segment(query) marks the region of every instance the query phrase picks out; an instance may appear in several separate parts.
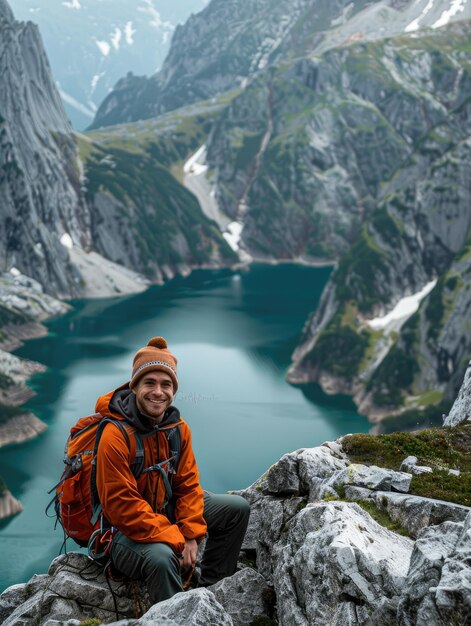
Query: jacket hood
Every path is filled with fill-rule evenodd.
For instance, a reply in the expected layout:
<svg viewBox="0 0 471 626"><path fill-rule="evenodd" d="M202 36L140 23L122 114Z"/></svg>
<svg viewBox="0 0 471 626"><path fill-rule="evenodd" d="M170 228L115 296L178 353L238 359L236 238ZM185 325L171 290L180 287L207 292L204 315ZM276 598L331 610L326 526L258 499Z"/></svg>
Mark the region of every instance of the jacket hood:
<svg viewBox="0 0 471 626"><path fill-rule="evenodd" d="M107 415L118 416L123 418L141 432L150 432L156 427L148 417L139 412L135 399L135 395L130 388L128 382L118 389L98 398L96 405L96 411L105 416ZM181 421L179 409L171 405L166 411L163 419L158 426L159 428L176 425Z"/></svg>

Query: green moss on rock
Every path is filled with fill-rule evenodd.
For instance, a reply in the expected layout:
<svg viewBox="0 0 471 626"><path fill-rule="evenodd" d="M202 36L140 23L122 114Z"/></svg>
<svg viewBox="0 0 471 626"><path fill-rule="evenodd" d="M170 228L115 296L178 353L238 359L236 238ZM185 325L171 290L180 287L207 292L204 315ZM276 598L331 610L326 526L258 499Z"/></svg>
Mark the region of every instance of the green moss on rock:
<svg viewBox="0 0 471 626"><path fill-rule="evenodd" d="M408 456L416 456L420 465L427 465L434 469L433 473L414 477L411 484L410 493L471 506L471 424L464 424L453 427L432 428L417 432L402 432L385 435L374 435L358 434L345 437L342 442L343 448L352 462L374 465L398 470L402 461ZM449 475L446 469L457 469L461 472L459 476Z"/></svg>

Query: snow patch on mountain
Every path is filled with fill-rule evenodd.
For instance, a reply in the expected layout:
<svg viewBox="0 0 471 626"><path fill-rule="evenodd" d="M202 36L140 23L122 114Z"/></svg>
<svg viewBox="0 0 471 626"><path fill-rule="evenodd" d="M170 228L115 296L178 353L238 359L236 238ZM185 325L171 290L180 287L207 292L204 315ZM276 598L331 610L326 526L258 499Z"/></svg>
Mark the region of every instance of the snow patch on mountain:
<svg viewBox="0 0 471 626"><path fill-rule="evenodd" d="M437 283L437 280L433 280L426 284L423 289L413 295L402 298L390 312L383 316L372 319L367 323L370 327L376 330L383 330L394 325L396 331L398 321L401 325L418 310L420 303L426 295L430 293Z"/></svg>
<svg viewBox="0 0 471 626"><path fill-rule="evenodd" d="M168 21L163 21L160 13L155 6L153 0L143 0L145 6L140 6L138 9L140 12L148 14L151 18L150 25L151 26L158 30L163 30L169 32L171 32L175 29L172 23Z"/></svg>
<svg viewBox="0 0 471 626"><path fill-rule="evenodd" d="M76 100L74 97L67 93L58 86L60 95L64 103L66 103L81 113L85 115L91 119L95 116L96 105L93 103L88 103L91 105L93 104L94 109L93 107L88 108L83 104Z"/></svg>
<svg viewBox="0 0 471 626"><path fill-rule="evenodd" d="M133 37L136 32L132 25L132 21L128 21L125 26L124 28L124 32L126 43L131 46L134 42L134 41Z"/></svg>
<svg viewBox="0 0 471 626"><path fill-rule="evenodd" d="M441 27L445 25L449 22L451 17L455 16L459 12L463 12L466 4L467 0L452 0L451 4L448 10L443 11L442 15L440 17L432 26L432 28L437 28Z"/></svg>
<svg viewBox="0 0 471 626"><path fill-rule="evenodd" d="M122 33L120 27L116 27L114 32L111 36L111 43L115 50L119 50L120 42L122 37Z"/></svg>
<svg viewBox="0 0 471 626"><path fill-rule="evenodd" d="M434 3L434 0L429 0L428 4L425 7L420 16L415 19L406 26L405 31L406 32L410 32L415 31L419 29L419 25L420 23L427 14L432 8Z"/></svg>
<svg viewBox="0 0 471 626"><path fill-rule="evenodd" d="M111 48L110 44L108 43L109 42L96 40L95 42L103 56L108 56Z"/></svg>
<svg viewBox="0 0 471 626"><path fill-rule="evenodd" d="M68 8L78 10L82 8L80 4L79 0L72 0L70 1L66 1L62 2L62 5Z"/></svg>

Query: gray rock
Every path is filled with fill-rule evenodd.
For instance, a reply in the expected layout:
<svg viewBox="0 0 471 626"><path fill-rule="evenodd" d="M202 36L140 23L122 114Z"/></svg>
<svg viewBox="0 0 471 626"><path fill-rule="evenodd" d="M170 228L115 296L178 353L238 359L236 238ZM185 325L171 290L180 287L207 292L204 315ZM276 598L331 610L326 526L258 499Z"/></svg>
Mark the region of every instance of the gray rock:
<svg viewBox="0 0 471 626"><path fill-rule="evenodd" d="M205 625L218 626L232 626L233 622L230 616L219 603L212 592L207 589L197 589L187 592L178 593L170 599L152 606L148 612L136 622L136 626L201 626Z"/></svg>
<svg viewBox="0 0 471 626"><path fill-rule="evenodd" d="M15 610L3 621L3 626L39 626L43 618L46 617L53 602L56 598L55 594L46 589L43 591L38 591L24 602L15 608Z"/></svg>
<svg viewBox="0 0 471 626"><path fill-rule="evenodd" d="M416 624L420 613L420 619L423 623L436 624L438 615L432 597L431 588L435 588L440 581L443 564L453 550L463 529L463 525L452 522L445 522L442 524L423 529L414 545L405 587L398 606L398 617L399 623L409 626Z"/></svg>
<svg viewBox="0 0 471 626"><path fill-rule="evenodd" d="M348 461L339 458L333 454L332 450L325 446L318 446L320 447L306 449L300 452L298 458L299 470L302 492L308 494L311 501L323 496L323 486L326 479L336 472L342 470L348 466Z"/></svg>
<svg viewBox="0 0 471 626"><path fill-rule="evenodd" d="M368 514L355 504L339 502L310 504L296 515L289 525L287 533L273 548L273 558L275 565L273 578L278 601L278 616L283 626L300 625L313 625L363 623L376 606L385 598L395 597L401 592L407 572L413 544L411 540L397 535L379 526Z"/></svg>
<svg viewBox="0 0 471 626"><path fill-rule="evenodd" d="M2 623L8 616L12 614L15 609L39 592L44 591L50 581L50 577L46 574L40 575L35 574L28 583L14 585L6 589L0 596L0 623Z"/></svg>
<svg viewBox="0 0 471 626"><path fill-rule="evenodd" d="M65 620L57 619L49 619L49 617L46 621L41 624L41 626L80 626L80 620L76 619L69 619Z"/></svg>
<svg viewBox="0 0 471 626"><path fill-rule="evenodd" d="M270 588L264 577L254 570L250 568L244 568L244 569L210 587L209 590L213 592L216 599L224 608L227 613L231 616L234 626L248 626L256 616L270 616L270 608L267 604L267 596L270 592Z"/></svg>
<svg viewBox="0 0 471 626"><path fill-rule="evenodd" d="M428 466L417 466L417 457L413 456L409 456L402 462L400 467L400 471L409 473L413 475L419 475L424 473L428 473L432 472L432 468Z"/></svg>
<svg viewBox="0 0 471 626"><path fill-rule="evenodd" d="M294 452L285 455L275 464L270 468L267 474L267 485L266 489L270 493L278 495L291 495L300 493L300 481L298 473L298 453Z"/></svg>
<svg viewBox="0 0 471 626"><path fill-rule="evenodd" d="M436 607L441 617L450 622L462 620L464 622L470 618L471 614L471 511L464 522L461 533L452 552L448 556L443 565L440 581L435 589L430 590L434 595Z"/></svg>
<svg viewBox="0 0 471 626"><path fill-rule="evenodd" d="M408 532L414 539L424 527L440 524L445 521L461 522L469 515L470 508L459 504L413 495L369 490L348 485L345 490L347 498L352 500L369 499L381 510L386 511L393 521L400 523Z"/></svg>
<svg viewBox="0 0 471 626"><path fill-rule="evenodd" d="M444 426L453 426L471 419L471 360L465 373L464 379L457 397L451 409L449 414L444 421Z"/></svg>
<svg viewBox="0 0 471 626"><path fill-rule="evenodd" d="M321 493L325 491L328 487L332 488L342 485L353 485L374 490L408 492L412 477L409 473L397 472L389 469L372 466L367 466L359 464L352 464L347 468L337 472L327 481L323 485Z"/></svg>

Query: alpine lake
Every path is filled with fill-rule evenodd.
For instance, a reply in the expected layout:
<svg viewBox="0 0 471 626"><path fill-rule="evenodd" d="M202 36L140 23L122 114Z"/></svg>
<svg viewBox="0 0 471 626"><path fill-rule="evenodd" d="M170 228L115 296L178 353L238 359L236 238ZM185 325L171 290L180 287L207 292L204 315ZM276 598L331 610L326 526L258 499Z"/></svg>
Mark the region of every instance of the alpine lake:
<svg viewBox="0 0 471 626"><path fill-rule="evenodd" d="M253 265L249 271L235 273L228 271L195 271L187 278L176 278L162 286L153 286L141 294L107 299L74 301L72 310L64 316L47 323L49 334L44 338L28 341L16 354L45 364L48 369L28 382L37 394L25 407L47 423L48 429L34 440L0 449L0 474L24 507L23 512L0 524L0 591L13 584L27 581L34 573L45 573L51 561L59 552L63 539L61 527L54 530L54 520L45 516L45 509L51 497L48 492L58 481L63 469L63 450L70 428L80 416L94 413L96 398L129 380L133 354L153 336L163 335L178 359L179 390L174 403L192 428L194 448L204 488L217 492L243 488L252 483L285 453L299 448L315 446L350 432L368 432L367 419L359 415L350 399L340 396L326 396L317 386L295 387L286 382L285 375L309 313L315 310L331 269L290 265ZM70 539L67 546L68 551L79 549Z"/></svg>

